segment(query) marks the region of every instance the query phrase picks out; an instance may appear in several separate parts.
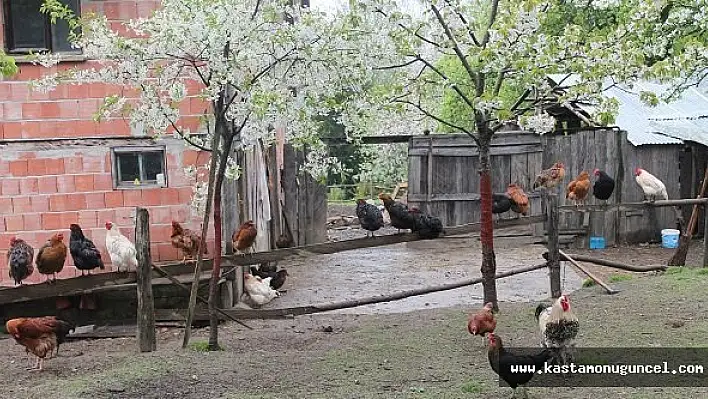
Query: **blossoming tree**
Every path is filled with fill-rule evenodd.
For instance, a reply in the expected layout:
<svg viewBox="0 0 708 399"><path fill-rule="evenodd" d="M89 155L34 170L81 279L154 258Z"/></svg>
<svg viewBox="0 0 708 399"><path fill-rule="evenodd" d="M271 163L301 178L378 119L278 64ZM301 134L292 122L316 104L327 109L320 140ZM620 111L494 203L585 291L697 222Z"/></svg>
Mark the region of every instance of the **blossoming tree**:
<svg viewBox="0 0 708 399"><path fill-rule="evenodd" d="M350 3L349 17L360 31L368 32L380 50L371 56L388 84L374 86L371 101L424 115L446 130L468 134L479 148L480 169L482 268L485 302L497 302L495 278L496 266L493 240L492 201L489 145L496 131L502 127L505 120L518 119L527 128L542 133L553 129L555 121L542 111L526 114L519 101L509 101L509 94L520 88L520 92L536 91L534 98L542 98L553 89L546 82L548 74L567 73L576 75L577 82L560 101L582 97L597 101L598 120L610 120L618 105L601 97L602 84L610 77L619 82L639 77L644 72L642 48L637 48L638 36L627 32L636 19L618 20L603 24L591 24L579 17L588 10L602 11L614 1L523 0L421 0L418 13L403 12L394 0L363 0ZM649 9L650 0L626 0L624 4ZM444 112L440 105L456 102L455 112Z"/></svg>
<svg viewBox="0 0 708 399"><path fill-rule="evenodd" d="M293 6L290 1L232 0L164 0L153 16L125 22L123 35L111 30L105 16L89 15L78 18L57 0L47 0L42 8L54 19L61 18L70 21L73 42L93 61L90 68L79 68L43 78L37 85L47 88L68 81L75 83L102 82L132 87L137 90L137 99L115 95L107 98L101 110L103 114L121 113L129 117L132 125L153 136L171 133L184 139L189 145L211 152L209 184L199 184L194 195L204 203L204 219L202 237L206 237L212 205L216 245L209 299L211 322L210 349L218 349L218 320L216 316L217 282L220 274L221 232L221 189L224 176L237 177L241 172L231 156L234 148L245 149L261 140L267 143L274 140L274 126L286 126L286 140L298 144L306 143L315 150L308 157L310 170L321 174L329 161L317 136L317 116L328 112L333 98L345 87L360 87L366 78L364 59L358 51L351 51L355 33L323 14ZM206 137L194 134L180 119L180 105L190 93L190 87L197 87L198 95L205 100L208 131ZM50 55L38 56L39 63L50 66L58 60ZM190 309L194 308L197 284L193 284ZM184 345L188 344L191 319L188 319ZM200 250L197 269L202 265Z"/></svg>

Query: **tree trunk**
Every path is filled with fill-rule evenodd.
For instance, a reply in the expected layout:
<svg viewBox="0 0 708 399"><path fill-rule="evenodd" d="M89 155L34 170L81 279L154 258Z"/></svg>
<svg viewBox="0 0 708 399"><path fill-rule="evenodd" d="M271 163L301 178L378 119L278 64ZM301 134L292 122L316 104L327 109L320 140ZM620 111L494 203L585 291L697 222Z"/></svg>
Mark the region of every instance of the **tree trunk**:
<svg viewBox="0 0 708 399"><path fill-rule="evenodd" d="M494 250L492 200L492 191L489 148L493 132L491 132L485 123L478 123L479 144L481 215L481 222L480 239L482 247L482 253L483 257L481 269L483 280L484 303L492 302L494 311L498 311L496 283L495 277L496 273L496 262Z"/></svg>

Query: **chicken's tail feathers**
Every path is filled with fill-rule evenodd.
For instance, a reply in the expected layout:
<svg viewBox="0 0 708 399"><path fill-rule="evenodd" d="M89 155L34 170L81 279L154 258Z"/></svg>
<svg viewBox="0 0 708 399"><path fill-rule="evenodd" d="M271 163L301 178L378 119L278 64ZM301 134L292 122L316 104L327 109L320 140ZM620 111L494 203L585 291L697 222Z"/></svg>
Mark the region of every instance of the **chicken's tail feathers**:
<svg viewBox="0 0 708 399"><path fill-rule="evenodd" d="M539 316L540 318L541 313L543 313L548 306L549 305L545 304L542 303L538 305L537 306L535 310L535 318L538 323L539 320Z"/></svg>
<svg viewBox="0 0 708 399"><path fill-rule="evenodd" d="M76 326L74 322L69 321L65 320L57 319L57 326L55 332L57 336L61 341L71 332L75 331Z"/></svg>

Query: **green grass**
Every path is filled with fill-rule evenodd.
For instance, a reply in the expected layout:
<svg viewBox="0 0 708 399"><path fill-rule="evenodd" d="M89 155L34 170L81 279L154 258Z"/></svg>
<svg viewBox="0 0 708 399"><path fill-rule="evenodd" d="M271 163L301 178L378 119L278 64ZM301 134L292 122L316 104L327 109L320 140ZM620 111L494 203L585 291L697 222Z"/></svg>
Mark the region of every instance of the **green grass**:
<svg viewBox="0 0 708 399"><path fill-rule="evenodd" d="M614 274L609 277L609 282L614 283L622 282L623 281L627 281L632 280L633 276L629 274Z"/></svg>
<svg viewBox="0 0 708 399"><path fill-rule="evenodd" d="M465 393L475 394L482 393L488 390L487 384L483 382L475 380L470 380L462 385L461 390Z"/></svg>
<svg viewBox="0 0 708 399"><path fill-rule="evenodd" d="M189 343L188 347L192 350L198 352L210 352L209 344L208 341L194 341ZM220 346L218 350L223 351L223 347Z"/></svg>
<svg viewBox="0 0 708 399"><path fill-rule="evenodd" d="M582 287L586 288L595 286L596 284L597 283L593 280L589 278L585 278L587 279L583 280Z"/></svg>

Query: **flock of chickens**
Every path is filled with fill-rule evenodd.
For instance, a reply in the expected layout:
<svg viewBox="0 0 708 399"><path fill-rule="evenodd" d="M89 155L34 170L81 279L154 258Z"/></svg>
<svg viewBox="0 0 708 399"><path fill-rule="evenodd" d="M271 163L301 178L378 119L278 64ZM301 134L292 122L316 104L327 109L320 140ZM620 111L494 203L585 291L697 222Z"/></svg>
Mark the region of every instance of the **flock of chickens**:
<svg viewBox="0 0 708 399"><path fill-rule="evenodd" d="M512 367L519 365L534 366L536 370L543 369L544 363L555 364L567 364L571 362L576 338L579 331L579 321L571 309L569 297L563 294L550 306L541 303L536 307L535 316L540 334L540 342L542 350L534 354L525 354L513 353L505 348L501 337L494 332L497 324L493 311L493 303L488 303L475 314L470 316L468 323L468 330L471 335L482 336L488 335L488 360L492 370L513 389L515 398L517 388L522 386L524 395L527 395L525 385L533 378L534 374L530 369L525 372L512 372Z"/></svg>

